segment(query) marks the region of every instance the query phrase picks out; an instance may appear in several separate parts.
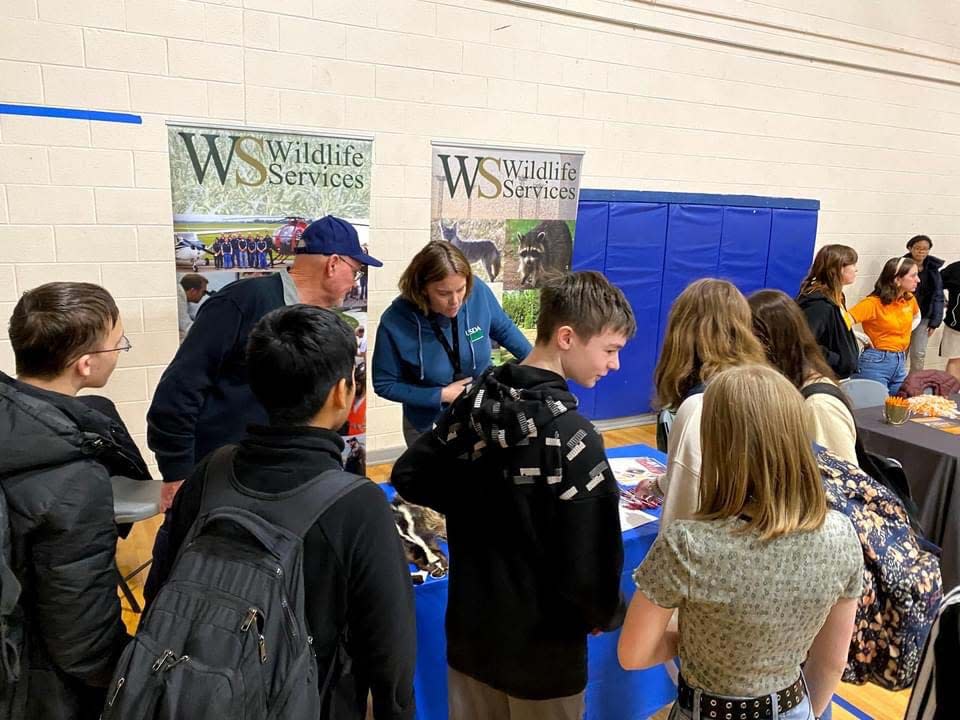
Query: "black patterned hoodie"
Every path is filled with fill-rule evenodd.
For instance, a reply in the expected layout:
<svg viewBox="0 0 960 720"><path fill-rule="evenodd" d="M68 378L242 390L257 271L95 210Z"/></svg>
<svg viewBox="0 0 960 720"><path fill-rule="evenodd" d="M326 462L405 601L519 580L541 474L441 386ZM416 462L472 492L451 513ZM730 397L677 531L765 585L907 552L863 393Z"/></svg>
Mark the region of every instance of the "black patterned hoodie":
<svg viewBox="0 0 960 720"><path fill-rule="evenodd" d="M451 564L446 622L448 663L453 668L510 695L527 699L547 699L577 694L586 684L586 637L593 629L612 630L622 624L624 609L620 586L623 558L616 483L609 468L599 433L576 410L577 402L562 377L545 369L510 364L488 371L442 415L433 431L422 436L394 465L392 481L403 498L446 514Z"/></svg>

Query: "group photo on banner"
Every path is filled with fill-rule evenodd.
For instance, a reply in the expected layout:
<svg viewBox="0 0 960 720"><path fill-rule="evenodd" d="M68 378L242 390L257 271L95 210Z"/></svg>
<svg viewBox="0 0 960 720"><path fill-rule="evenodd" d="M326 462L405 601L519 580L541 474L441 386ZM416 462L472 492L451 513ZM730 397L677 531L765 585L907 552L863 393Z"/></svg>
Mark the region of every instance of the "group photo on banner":
<svg viewBox="0 0 960 720"><path fill-rule="evenodd" d="M344 220L356 230L363 254L368 252L373 142L369 139L284 132L170 125L168 129L173 216L173 244L176 265L180 339L184 338L205 300L231 283L288 270L293 264L303 232L313 221L330 215ZM366 409L368 265L359 266L353 283L336 311L353 330L357 340L356 394L353 410L341 433L346 437L345 469L363 475L366 467Z"/></svg>

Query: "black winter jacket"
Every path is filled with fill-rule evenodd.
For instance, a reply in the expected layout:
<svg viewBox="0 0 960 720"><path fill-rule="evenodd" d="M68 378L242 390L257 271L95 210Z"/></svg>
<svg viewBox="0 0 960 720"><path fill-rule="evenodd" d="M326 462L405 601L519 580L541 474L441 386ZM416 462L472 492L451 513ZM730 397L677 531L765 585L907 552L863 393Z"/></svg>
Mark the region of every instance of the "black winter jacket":
<svg viewBox="0 0 960 720"><path fill-rule="evenodd" d="M165 481L182 480L188 476L200 460L222 445L237 442L242 438L248 424L267 423L266 413L249 388L245 357L247 340L253 327L265 314L284 305L283 282L277 273L269 277L246 279L233 283L216 293L201 305L194 323L157 386L147 417L148 425L147 438L150 449L155 453L161 475Z"/></svg>
<svg viewBox="0 0 960 720"><path fill-rule="evenodd" d="M944 286L940 271L945 261L941 259L929 254L924 261L924 270L919 274L920 282L915 295L921 312L921 318L928 320L929 328L937 328L941 324L944 314ZM908 253L902 257L908 258L913 257Z"/></svg>
<svg viewBox="0 0 960 720"><path fill-rule="evenodd" d="M128 638L122 622L117 587L119 576L115 562L117 531L114 521L111 473L138 478L147 477L145 465L111 403L103 398L75 398L29 386L0 373L0 485L7 498L12 536L12 564L22 586L20 605L25 610L26 644L20 683L27 683L27 719L50 720L98 717L114 666ZM114 417L99 411L108 407Z"/></svg>
<svg viewBox="0 0 960 720"><path fill-rule="evenodd" d="M347 627L347 650L352 660L352 671L336 682L331 707L325 707L325 718L332 720L363 720L369 689L372 693L375 720L410 720L414 717L413 682L415 662L415 626L412 585L404 553L385 494L371 481L338 500L304 536L303 565L307 603L304 614L312 634L320 669L330 666L340 628ZM343 440L333 431L307 427L253 427L239 445L233 471L243 488L269 495L288 491L328 470L342 467ZM154 558L157 587L167 578L181 546L200 509L208 458L204 459L177 493L170 517L170 539L166 554Z"/></svg>
<svg viewBox="0 0 960 720"><path fill-rule="evenodd" d="M845 323L840 306L819 291L799 296L796 300L804 314L812 332L828 364L840 379L848 378L858 370L859 349L854 333Z"/></svg>
<svg viewBox="0 0 960 720"><path fill-rule="evenodd" d="M941 271L941 276L943 285L949 295L944 321L947 326L954 330L960 331L960 261L950 264Z"/></svg>
<svg viewBox="0 0 960 720"><path fill-rule="evenodd" d="M400 494L411 502L426 505L446 515L450 558L449 591L446 621L448 665L511 696L537 700L569 696L584 690L587 672L586 637L592 630L612 630L622 625L624 609L620 588L623 559L618 487L607 463L601 437L589 422L575 410L577 403L563 378L550 371L511 363L487 372L442 415L435 430L420 437L395 464L391 480Z"/></svg>

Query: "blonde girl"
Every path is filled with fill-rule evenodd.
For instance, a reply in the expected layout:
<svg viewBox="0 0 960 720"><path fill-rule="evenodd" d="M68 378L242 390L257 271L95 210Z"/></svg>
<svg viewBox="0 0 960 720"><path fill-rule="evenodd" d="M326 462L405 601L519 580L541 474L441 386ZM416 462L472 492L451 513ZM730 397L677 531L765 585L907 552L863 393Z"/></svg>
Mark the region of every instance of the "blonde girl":
<svg viewBox="0 0 960 720"><path fill-rule="evenodd" d="M824 712L844 670L863 577L862 549L852 524L843 514L827 510L820 474L805 432L803 400L798 391L775 369L750 364L718 373L710 382L704 395L702 428L703 458L699 510L692 519L678 520L667 526L633 576L637 589L630 604L618 646L619 661L626 670L651 667L680 655L682 671L677 700L669 720L698 718L810 720ZM667 629L675 608L679 610L679 632Z"/></svg>
<svg viewBox="0 0 960 720"><path fill-rule="evenodd" d="M698 506L700 462L700 422L704 388L716 374L728 368L744 364L765 362L764 350L753 333L750 308L745 298L734 285L724 280L707 278L697 281L688 286L672 305L662 351L654 374L658 407L676 412L667 440L668 467L655 488L665 495L660 530L674 519L692 516Z"/></svg>

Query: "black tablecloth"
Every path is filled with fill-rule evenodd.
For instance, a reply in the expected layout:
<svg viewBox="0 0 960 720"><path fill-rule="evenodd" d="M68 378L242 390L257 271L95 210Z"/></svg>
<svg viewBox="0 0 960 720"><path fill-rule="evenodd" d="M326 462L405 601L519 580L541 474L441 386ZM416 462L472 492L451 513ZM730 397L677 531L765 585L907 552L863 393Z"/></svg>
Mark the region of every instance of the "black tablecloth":
<svg viewBox="0 0 960 720"><path fill-rule="evenodd" d="M944 593L960 584L960 435L955 435L910 421L898 426L886 424L882 417L882 406L855 411L855 419L860 437L866 449L884 456L895 458L901 462L920 512L920 520L927 537L943 549L941 564Z"/></svg>

